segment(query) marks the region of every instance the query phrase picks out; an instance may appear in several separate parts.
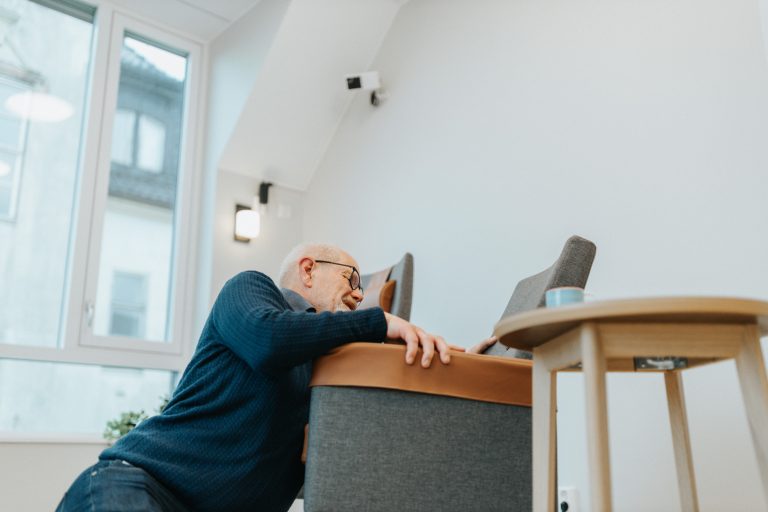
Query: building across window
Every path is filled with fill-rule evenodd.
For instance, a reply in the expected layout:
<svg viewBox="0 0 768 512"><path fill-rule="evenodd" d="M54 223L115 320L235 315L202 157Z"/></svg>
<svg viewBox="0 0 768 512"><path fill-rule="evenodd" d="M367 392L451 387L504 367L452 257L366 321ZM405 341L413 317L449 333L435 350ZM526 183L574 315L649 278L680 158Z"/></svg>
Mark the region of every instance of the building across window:
<svg viewBox="0 0 768 512"><path fill-rule="evenodd" d="M158 120L148 115L143 115L139 118L138 131L138 137L139 143L138 147L137 164L139 169L151 172L158 173L163 171L165 150L165 124Z"/></svg>
<svg viewBox="0 0 768 512"><path fill-rule="evenodd" d="M114 127L111 162L117 172L124 171L141 178L140 172L162 173L164 171L165 155L166 123L150 115L122 108L116 111ZM164 187L171 185L170 181L166 180ZM114 186L119 188L119 182Z"/></svg>
<svg viewBox="0 0 768 512"><path fill-rule="evenodd" d="M181 62L183 71L186 59L126 35L121 55L120 82L117 108L113 129L109 196L130 200L139 203L173 209L177 185L179 158L179 144L184 94L184 73L175 72Z"/></svg>
<svg viewBox="0 0 768 512"><path fill-rule="evenodd" d="M0 220L12 221L15 217L17 208L26 140L27 120L14 115L3 108L0 112ZM30 85L3 72L4 68L0 67L0 105L4 104L11 96L30 90Z"/></svg>
<svg viewBox="0 0 768 512"><path fill-rule="evenodd" d="M120 54L120 70L116 111L112 129L112 143L108 193L101 239L99 271L93 331L96 336L122 335L157 342L168 342L171 301L169 291L173 283L176 198L180 172L180 153L183 125L187 56L132 33L125 31ZM124 278L112 278L121 272L147 276L147 308L139 324L137 315L124 309L115 312L111 298L117 293L116 286L133 286Z"/></svg>
<svg viewBox="0 0 768 512"><path fill-rule="evenodd" d="M134 111L125 109L117 109L115 116L111 160L113 165L131 167L134 165L134 146L135 136L136 114Z"/></svg>
<svg viewBox="0 0 768 512"><path fill-rule="evenodd" d="M147 279L145 275L121 272L115 272L113 280L111 310L110 335L126 336L140 338L145 336L146 328Z"/></svg>
<svg viewBox="0 0 768 512"><path fill-rule="evenodd" d="M74 238L72 213L75 209L80 168L80 151L83 141L83 124L91 56L90 51L93 24L82 17L74 17L33 1L0 2L0 26L4 30L0 47L0 343L22 346L59 347L62 328L62 299L66 294L69 269L67 255ZM43 92L68 104L72 115L54 121L39 119L40 97L32 94ZM17 109L16 99L29 99Z"/></svg>

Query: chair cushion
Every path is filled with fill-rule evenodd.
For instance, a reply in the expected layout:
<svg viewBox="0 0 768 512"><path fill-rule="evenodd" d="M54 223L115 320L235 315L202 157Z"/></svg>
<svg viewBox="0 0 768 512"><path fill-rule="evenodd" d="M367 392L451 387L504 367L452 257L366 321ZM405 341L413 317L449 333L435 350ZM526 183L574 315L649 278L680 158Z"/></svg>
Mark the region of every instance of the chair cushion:
<svg viewBox="0 0 768 512"><path fill-rule="evenodd" d="M392 301L396 285L396 281L391 280L384 283L379 292L379 304L382 309L386 312L391 312Z"/></svg>
<svg viewBox="0 0 768 512"><path fill-rule="evenodd" d="M364 297L362 302L359 307L361 309L376 307L380 307L386 312L391 312L392 302L395 290L396 281L386 279L391 269L387 269L371 276L366 288L364 290Z"/></svg>

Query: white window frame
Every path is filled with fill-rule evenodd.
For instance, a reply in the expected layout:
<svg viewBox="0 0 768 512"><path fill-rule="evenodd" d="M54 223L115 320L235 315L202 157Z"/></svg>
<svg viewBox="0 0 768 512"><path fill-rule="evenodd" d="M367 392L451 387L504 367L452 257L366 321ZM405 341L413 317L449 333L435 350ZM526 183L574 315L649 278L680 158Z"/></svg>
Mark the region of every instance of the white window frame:
<svg viewBox="0 0 768 512"><path fill-rule="evenodd" d="M183 370L192 354L196 338L194 316L196 302L194 293L198 216L193 207L200 193L203 133L199 119L203 111L206 87L207 47L204 42L128 13L104 1L96 1L98 6L94 23L86 109L81 144L80 166L75 194L75 208L71 228L73 235L69 247L67 282L64 289L58 348L0 344L0 358L4 358L178 371ZM172 275L169 296L173 298L168 319L168 342L160 342L95 335L88 321L88 307L95 299L102 231L110 173L112 128L117 104L121 49L126 31L188 53L176 208L175 206Z"/></svg>

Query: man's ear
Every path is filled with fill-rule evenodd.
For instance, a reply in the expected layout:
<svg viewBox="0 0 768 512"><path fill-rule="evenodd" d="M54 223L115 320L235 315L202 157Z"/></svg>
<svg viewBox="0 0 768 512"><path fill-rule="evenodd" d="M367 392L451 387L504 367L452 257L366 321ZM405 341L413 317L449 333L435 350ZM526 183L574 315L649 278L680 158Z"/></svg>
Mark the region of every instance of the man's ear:
<svg viewBox="0 0 768 512"><path fill-rule="evenodd" d="M299 261L299 266L300 280L303 285L308 288L312 288L312 277L311 272L314 267L314 262L310 257L305 257Z"/></svg>

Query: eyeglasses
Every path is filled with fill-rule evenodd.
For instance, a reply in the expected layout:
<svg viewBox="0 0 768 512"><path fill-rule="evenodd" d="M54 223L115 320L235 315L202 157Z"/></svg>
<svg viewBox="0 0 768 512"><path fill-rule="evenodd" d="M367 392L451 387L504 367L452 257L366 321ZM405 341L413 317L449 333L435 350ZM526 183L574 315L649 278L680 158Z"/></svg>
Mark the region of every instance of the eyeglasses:
<svg viewBox="0 0 768 512"><path fill-rule="evenodd" d="M359 289L361 293L363 293L363 289L361 285L361 278L359 273L354 266L335 262L324 260L315 260L316 263L325 263L350 268L352 272L348 279L351 289L354 291Z"/></svg>

